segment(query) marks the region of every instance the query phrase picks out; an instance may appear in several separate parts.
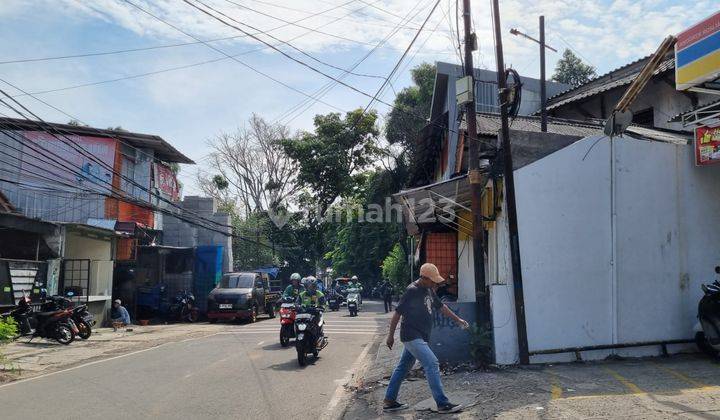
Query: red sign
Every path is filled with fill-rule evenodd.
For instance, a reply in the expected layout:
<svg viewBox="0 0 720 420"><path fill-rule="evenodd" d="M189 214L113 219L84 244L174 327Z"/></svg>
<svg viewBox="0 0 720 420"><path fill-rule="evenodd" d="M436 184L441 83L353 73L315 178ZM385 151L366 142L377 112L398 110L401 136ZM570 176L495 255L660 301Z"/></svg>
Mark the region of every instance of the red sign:
<svg viewBox="0 0 720 420"><path fill-rule="evenodd" d="M720 12L718 12L713 15L696 24L690 28L685 30L677 35L676 48L680 50L720 30Z"/></svg>
<svg viewBox="0 0 720 420"><path fill-rule="evenodd" d="M162 193L167 196L173 201L178 201L180 196L180 189L175 175L170 168L164 165L156 163L154 164L155 186Z"/></svg>
<svg viewBox="0 0 720 420"><path fill-rule="evenodd" d="M697 127L695 130L695 151L696 165L700 166L712 164L720 162L720 127L711 128L707 127Z"/></svg>

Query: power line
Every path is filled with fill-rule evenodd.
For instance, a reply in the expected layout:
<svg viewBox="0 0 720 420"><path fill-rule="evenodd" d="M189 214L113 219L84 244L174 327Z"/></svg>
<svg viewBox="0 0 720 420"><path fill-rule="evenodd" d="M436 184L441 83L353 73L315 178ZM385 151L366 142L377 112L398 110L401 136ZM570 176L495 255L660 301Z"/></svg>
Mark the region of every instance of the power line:
<svg viewBox="0 0 720 420"><path fill-rule="evenodd" d="M389 79L393 77L394 73L395 73L410 50L424 28L427 23L439 4L441 0L437 0L431 10L411 41L398 61L390 73L386 80L380 87L377 92L373 97L365 108L363 112L364 114L371 107L373 103L380 95L384 89L387 85ZM379 99L376 100L380 101Z"/></svg>
<svg viewBox="0 0 720 420"><path fill-rule="evenodd" d="M377 44L373 49L369 51L359 60L353 65L352 70L358 66L368 58L379 48L396 34L399 32L400 27L403 22L409 21L419 14L422 9L419 9L411 18L411 15L416 8L420 5L419 1L408 13L402 21L398 25L381 40ZM314 105L317 101L304 100L287 111L286 113L296 113L293 117L289 118L286 122L288 124L296 118L300 116ZM338 83L333 82L329 82L318 90L315 96L319 98L330 92ZM345 75L344 74L339 77L344 79Z"/></svg>
<svg viewBox="0 0 720 420"><path fill-rule="evenodd" d="M287 41L282 40L268 33L263 33L263 35L267 36L297 51L301 54L323 65L358 76L372 78L378 78L382 79L382 76L355 73L351 72L344 68L332 64L318 58L298 48L294 45ZM218 10L199 0L195 1L203 5L203 6L212 10L224 17L237 23L248 27L254 30L259 31L257 28L239 21L223 12ZM305 29L309 28L299 25L294 25ZM275 19L283 21L283 19L272 17ZM226 0L231 3L237 5L239 4ZM352 0L346 4L350 3L356 0ZM262 13L261 11L256 13Z"/></svg>
<svg viewBox="0 0 720 420"><path fill-rule="evenodd" d="M221 50L199 39L187 32L148 11L129 0L121 0L124 2L141 11L146 14L178 31L191 38L195 39L210 48L237 62L250 70L279 84L291 90L304 96L312 98L312 96L269 75L232 56ZM332 108L345 113L346 111L326 102L320 102Z"/></svg>

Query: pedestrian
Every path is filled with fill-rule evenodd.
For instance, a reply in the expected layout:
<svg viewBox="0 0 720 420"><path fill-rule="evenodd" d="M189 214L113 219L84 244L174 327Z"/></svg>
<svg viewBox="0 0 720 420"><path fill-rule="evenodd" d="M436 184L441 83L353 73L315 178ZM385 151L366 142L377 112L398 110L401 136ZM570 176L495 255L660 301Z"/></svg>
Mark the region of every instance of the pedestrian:
<svg viewBox="0 0 720 420"><path fill-rule="evenodd" d="M438 359L428 345L432 324L432 309L440 310L442 314L452 319L463 329L467 329L469 325L466 321L459 317L440 301L434 291L437 286L444 281L435 265L430 263L424 263L420 269L420 278L409 285L401 297L391 321L386 344L391 350L394 344L394 335L398 323L402 319L400 330L400 338L404 347L401 358L392 375L386 391L383 408L384 411L395 411L407 408L407 404L398 403L397 398L403 380L414 364L416 360L420 361L433 397L437 405L438 412L445 413L457 412L461 410L461 406L450 402L444 392L440 376L440 372Z"/></svg>
<svg viewBox="0 0 720 420"><path fill-rule="evenodd" d="M113 301L111 312L111 319L114 329L127 326L131 324L131 321L129 313L122 303L120 299L117 299Z"/></svg>
<svg viewBox="0 0 720 420"><path fill-rule="evenodd" d="M382 297L383 297L385 313L387 313L393 310L392 303L393 286L387 281L385 281L381 288Z"/></svg>

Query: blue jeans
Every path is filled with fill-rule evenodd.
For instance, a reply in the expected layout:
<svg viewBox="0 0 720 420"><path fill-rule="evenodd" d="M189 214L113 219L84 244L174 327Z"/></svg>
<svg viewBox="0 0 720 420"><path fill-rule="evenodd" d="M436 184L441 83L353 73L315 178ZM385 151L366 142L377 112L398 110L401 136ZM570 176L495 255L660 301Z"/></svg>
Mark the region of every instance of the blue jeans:
<svg viewBox="0 0 720 420"><path fill-rule="evenodd" d="M439 362L427 343L421 339L416 339L408 342L403 342L404 348L402 355L399 362L392 375L384 398L389 401L396 401L402 381L413 366L416 360L420 362L423 368L433 397L437 405L440 406L450 402L444 392L440 377Z"/></svg>

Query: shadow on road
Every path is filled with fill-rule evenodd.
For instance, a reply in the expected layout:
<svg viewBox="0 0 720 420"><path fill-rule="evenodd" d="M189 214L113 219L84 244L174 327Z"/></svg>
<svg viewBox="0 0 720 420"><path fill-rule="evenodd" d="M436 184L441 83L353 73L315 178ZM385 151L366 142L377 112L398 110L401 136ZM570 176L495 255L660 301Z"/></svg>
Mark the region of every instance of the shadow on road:
<svg viewBox="0 0 720 420"><path fill-rule="evenodd" d="M296 358L294 358L285 362L268 366L268 368L273 370L280 371L293 371L302 370L310 366L314 365L317 360L312 357L308 357L308 361L306 366L300 366L298 363Z"/></svg>
<svg viewBox="0 0 720 420"><path fill-rule="evenodd" d="M293 350L293 352L295 348L294 345L294 341L291 341L288 347L282 347L279 342L275 342L273 343L267 344L261 347L264 350L282 350L286 351Z"/></svg>

